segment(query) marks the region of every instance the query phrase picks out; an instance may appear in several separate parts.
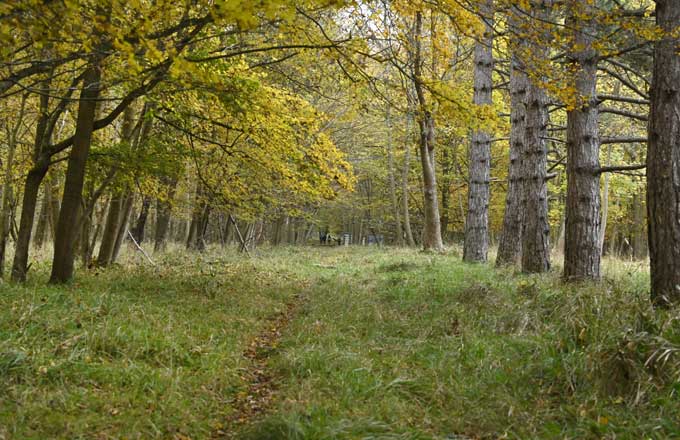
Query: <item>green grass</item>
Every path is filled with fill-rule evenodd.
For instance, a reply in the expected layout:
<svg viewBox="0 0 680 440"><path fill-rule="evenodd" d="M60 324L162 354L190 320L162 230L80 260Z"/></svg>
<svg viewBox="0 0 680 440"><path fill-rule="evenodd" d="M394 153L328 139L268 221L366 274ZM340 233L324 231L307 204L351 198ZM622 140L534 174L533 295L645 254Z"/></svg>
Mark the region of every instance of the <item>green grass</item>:
<svg viewBox="0 0 680 440"><path fill-rule="evenodd" d="M647 275L634 264L609 261L605 269L608 278L598 285L562 286L557 272L542 276L520 276L508 270L497 271L485 265L464 265L457 257L420 254L411 251L331 250L317 257L323 265L336 267L324 270L303 311L287 334L275 363L284 384L278 408L249 432L252 439L328 439L581 438L680 438L680 352L680 327L677 314L653 311L647 303ZM647 360L671 349L665 362Z"/></svg>
<svg viewBox="0 0 680 440"><path fill-rule="evenodd" d="M563 286L558 271L540 276L527 276L482 265L465 265L457 255L431 255L409 250L354 248L282 248L261 250L253 259L215 250L207 256L168 254L155 269L136 264L99 272L79 272L76 284L65 287L44 287L47 269L39 266L28 286L0 285L0 438L206 438L230 416L232 397L245 388L241 369L249 367L242 355L246 343L297 293L302 293L302 303L269 362L279 384L273 408L237 436L248 439L319 439L612 438L680 438L680 316L677 311L653 311L647 299L648 273L641 264L606 260L603 283Z"/></svg>
<svg viewBox="0 0 680 440"><path fill-rule="evenodd" d="M282 308L292 295L305 287L304 281L275 266L266 268L236 256L214 264L183 258L168 258L157 270L145 266L79 273L75 284L63 287L45 286L47 272L41 268L26 286L0 285L0 437L17 439L76 438L203 438L221 424L231 411L230 400L244 386L239 369L247 366L241 355L247 342L258 332L264 319Z"/></svg>

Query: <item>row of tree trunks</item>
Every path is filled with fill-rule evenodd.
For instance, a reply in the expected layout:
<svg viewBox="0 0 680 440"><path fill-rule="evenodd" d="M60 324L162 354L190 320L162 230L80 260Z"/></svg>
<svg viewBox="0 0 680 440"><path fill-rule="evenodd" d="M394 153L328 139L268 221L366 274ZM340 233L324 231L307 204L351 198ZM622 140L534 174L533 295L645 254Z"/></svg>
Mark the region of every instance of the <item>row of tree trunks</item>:
<svg viewBox="0 0 680 440"><path fill-rule="evenodd" d="M123 215L126 209L126 191L123 189L116 189L110 199L104 228L97 258L97 266L104 267L108 266L115 261L115 254L116 244L121 234L121 229L126 227L126 220ZM135 120L135 111L133 106L128 106L123 113L123 119L121 129L121 142L132 142Z"/></svg>
<svg viewBox="0 0 680 440"><path fill-rule="evenodd" d="M465 234L463 260L467 262L483 262L487 261L489 242L488 216L490 193L489 187L491 154L490 150L491 138L490 134L483 130L475 130L472 134L469 155L468 206L465 228ZM493 77L492 79L494 65L492 45L493 45L493 0L486 0L480 6L480 14L483 18L485 29L484 36L475 44L474 61L474 104L478 106L492 105Z"/></svg>

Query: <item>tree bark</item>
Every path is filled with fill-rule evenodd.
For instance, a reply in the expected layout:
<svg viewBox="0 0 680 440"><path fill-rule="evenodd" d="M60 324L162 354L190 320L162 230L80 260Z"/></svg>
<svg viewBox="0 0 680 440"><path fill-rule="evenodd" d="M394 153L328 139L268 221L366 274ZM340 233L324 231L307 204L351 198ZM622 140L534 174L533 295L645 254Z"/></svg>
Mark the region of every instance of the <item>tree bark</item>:
<svg viewBox="0 0 680 440"><path fill-rule="evenodd" d="M541 273L550 270L550 248L549 244L550 232L548 213L547 167L547 150L548 98L544 90L538 84L530 83L527 88L524 156L521 161L524 179L522 207L524 212L521 249L522 259L522 271L526 273Z"/></svg>
<svg viewBox="0 0 680 440"><path fill-rule="evenodd" d="M680 38L671 35L680 25L680 0L656 0L656 24L667 33L666 37L656 43L654 50L654 63L649 124L647 163L647 186L648 231L651 275L651 298L655 304L664 305L680 303L680 56L678 52Z"/></svg>
<svg viewBox="0 0 680 440"><path fill-rule="evenodd" d="M525 146L526 99L528 79L516 50L512 54L510 79L511 111L510 120L511 124L508 177L508 183L503 224L496 261L497 266L502 266L516 264L521 256L521 241L523 210L521 203L522 199L523 185L521 161Z"/></svg>
<svg viewBox="0 0 680 440"><path fill-rule="evenodd" d="M587 0L579 0L572 4L568 19L568 26L573 32L573 48L570 56L574 61L576 68L575 87L577 94L577 102L567 112L567 195L566 208L564 276L565 280L600 279L600 261L601 257L599 242L600 214L599 143L597 97L596 93L598 56L593 47L594 36L596 31L591 19L577 18L583 15L589 16L593 14L592 8Z"/></svg>
<svg viewBox="0 0 680 440"><path fill-rule="evenodd" d="M477 130L472 133L469 156L468 205L468 212L465 227L464 252L463 260L467 262L487 262L489 239L488 223L490 166L491 156L490 151L491 135L483 130ZM493 0L486 0L480 7L480 13L484 17L485 27L485 33L482 39L476 43L474 57L475 61L474 72L474 104L479 106L492 104L492 94L493 86L492 79L494 63L492 49L494 31L491 25L493 18Z"/></svg>
<svg viewBox="0 0 680 440"><path fill-rule="evenodd" d="M74 247L77 229L72 226L78 225L86 166L91 143L96 111L96 101L99 97L101 73L100 67L97 62L92 62L87 68L83 80L83 85L79 101L79 106L73 145L69 158L60 213L54 250L54 254L50 283L63 283L68 281L73 277L74 263Z"/></svg>
<svg viewBox="0 0 680 440"><path fill-rule="evenodd" d="M548 105L549 99L544 89L534 80L527 83L524 147L521 162L521 173L524 179L523 186L522 209L524 213L523 222L521 251L522 255L522 271L526 273L538 273L547 272L550 268L550 230L548 214L547 159L547 131L549 119ZM528 47L531 59L548 61L549 51L542 41L548 41L549 35L540 36L536 41L530 42ZM532 5L530 13L531 18L543 21L549 21L551 2L543 0Z"/></svg>

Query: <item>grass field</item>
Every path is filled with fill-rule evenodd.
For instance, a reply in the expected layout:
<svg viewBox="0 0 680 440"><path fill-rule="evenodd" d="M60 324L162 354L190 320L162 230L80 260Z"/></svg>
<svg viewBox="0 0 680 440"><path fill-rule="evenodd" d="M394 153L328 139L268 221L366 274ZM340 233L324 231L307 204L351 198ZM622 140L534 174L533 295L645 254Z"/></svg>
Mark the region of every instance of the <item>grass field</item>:
<svg viewBox="0 0 680 440"><path fill-rule="evenodd" d="M316 248L264 249L252 258L216 249L203 256L176 252L157 257L155 268L134 259L114 269L80 272L74 285L46 288L47 267L37 266L27 286L0 285L0 439L159 438L329 439L606 438L680 438L680 316L677 311L654 311L647 302L648 273L642 264L609 260L604 264L605 280L598 284L561 285L558 272L541 276L526 276L484 265L465 265L457 255L428 255L410 249ZM241 411L258 387L272 388L273 400L251 403L257 410ZM251 347L264 330L273 338L262 347Z"/></svg>

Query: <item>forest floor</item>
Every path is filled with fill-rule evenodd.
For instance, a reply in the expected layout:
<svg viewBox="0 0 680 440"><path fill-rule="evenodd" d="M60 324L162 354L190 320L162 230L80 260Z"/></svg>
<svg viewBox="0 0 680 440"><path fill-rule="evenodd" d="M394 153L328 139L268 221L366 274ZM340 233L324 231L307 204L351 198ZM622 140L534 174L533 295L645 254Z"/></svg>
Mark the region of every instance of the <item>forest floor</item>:
<svg viewBox="0 0 680 440"><path fill-rule="evenodd" d="M79 271L75 283L63 287L46 286L47 264L35 264L27 286L0 284L0 439L147 439L232 438L253 439L364 439L631 438L680 438L680 316L677 311L653 311L647 300L648 269L641 263L606 260L604 281L596 284L562 285L558 267L549 275L527 276L485 265L464 265L454 248L446 255L429 255L414 250L324 247L259 250L252 258L217 249L201 255L172 252L154 257L157 267L132 254L119 266L105 270Z"/></svg>

